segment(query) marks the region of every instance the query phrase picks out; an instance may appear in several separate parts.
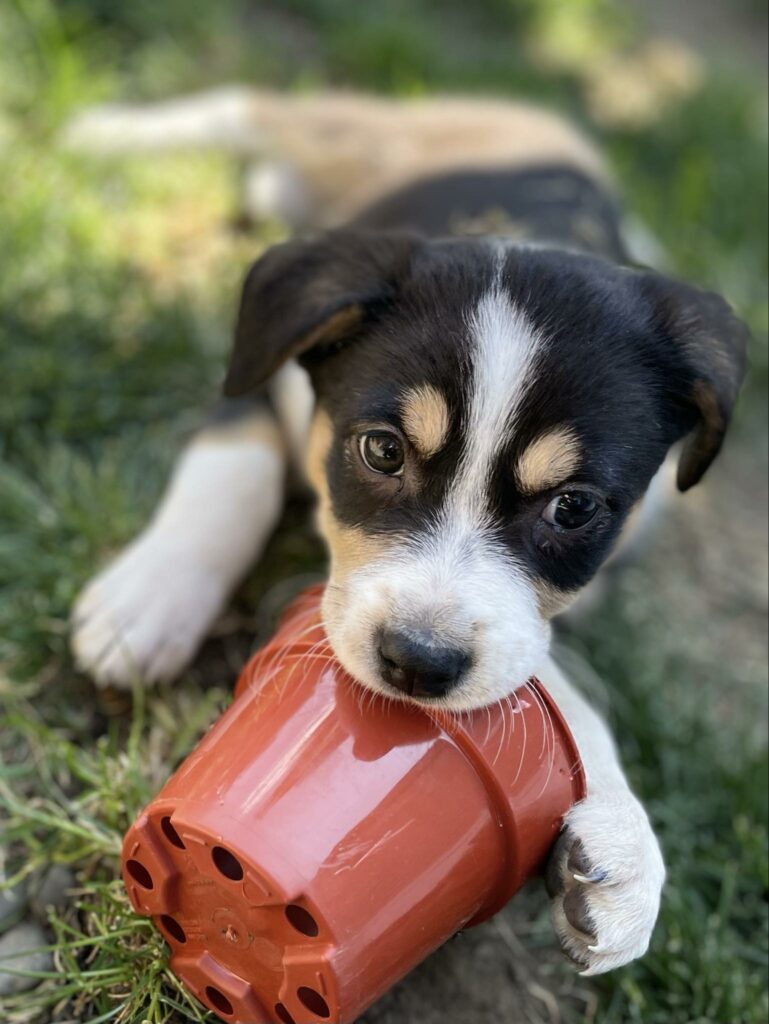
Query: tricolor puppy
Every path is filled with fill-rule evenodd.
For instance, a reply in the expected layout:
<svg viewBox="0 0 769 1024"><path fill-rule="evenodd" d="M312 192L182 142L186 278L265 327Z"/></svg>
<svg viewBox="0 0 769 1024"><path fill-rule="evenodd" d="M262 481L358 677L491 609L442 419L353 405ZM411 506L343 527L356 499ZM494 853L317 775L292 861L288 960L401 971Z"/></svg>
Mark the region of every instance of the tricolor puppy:
<svg viewBox="0 0 769 1024"><path fill-rule="evenodd" d="M222 406L185 455L148 531L84 591L77 606L74 645L79 662L101 682L125 683L136 674L149 681L174 675L183 667L268 537L279 515L287 463L300 449L319 500L319 523L330 552L330 578L322 610L337 658L365 686L392 699L417 701L463 712L501 700L533 675L540 675L568 717L585 762L590 796L570 813L548 874L556 925L563 947L588 975L611 969L645 952L656 917L665 868L644 811L628 788L606 728L549 660L550 620L572 602L610 555L672 447L681 441L677 483L685 491L699 481L720 449L745 367L745 331L721 299L632 264L623 242L615 201L597 156L565 124L553 146L554 120L542 114L550 142L543 152L531 109L526 132L497 146L469 150L453 169L429 167L351 214L346 227L279 245L257 260L246 277ZM405 107L399 120L405 152L421 138Z"/></svg>

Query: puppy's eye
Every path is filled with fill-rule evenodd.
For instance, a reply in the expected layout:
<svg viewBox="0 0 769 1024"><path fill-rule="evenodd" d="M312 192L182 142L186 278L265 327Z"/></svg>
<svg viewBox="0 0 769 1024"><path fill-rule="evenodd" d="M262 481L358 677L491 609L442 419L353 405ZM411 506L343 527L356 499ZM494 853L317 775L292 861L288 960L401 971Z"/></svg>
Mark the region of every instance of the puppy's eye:
<svg viewBox="0 0 769 1024"><path fill-rule="evenodd" d="M562 494L553 499L543 512L543 519L548 523L563 530L572 531L578 530L588 525L596 516L600 508L598 499L590 493L583 491L572 491Z"/></svg>
<svg viewBox="0 0 769 1024"><path fill-rule="evenodd" d="M403 473L405 458L404 449L401 441L396 434L385 431L371 431L361 436L359 446L362 459L368 468L377 473L392 476L399 476Z"/></svg>

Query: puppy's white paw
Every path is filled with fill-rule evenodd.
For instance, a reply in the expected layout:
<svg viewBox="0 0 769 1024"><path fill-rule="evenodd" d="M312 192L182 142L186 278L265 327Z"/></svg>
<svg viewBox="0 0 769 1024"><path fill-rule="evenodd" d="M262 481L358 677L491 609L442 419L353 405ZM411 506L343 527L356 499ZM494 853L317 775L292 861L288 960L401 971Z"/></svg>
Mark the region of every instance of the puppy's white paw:
<svg viewBox="0 0 769 1024"><path fill-rule="evenodd" d="M553 921L563 950L586 977L601 974L630 962L646 953L658 914L665 870L659 845L642 806L629 792L609 797L592 796L574 807L566 819L564 829L551 855L546 875L547 888L552 898Z"/></svg>
<svg viewBox="0 0 769 1024"><path fill-rule="evenodd" d="M136 679L150 683L175 678L191 659L226 600L229 581L174 542L172 538L149 529L86 586L76 602L73 614L72 647L78 667L90 675L98 684L129 688Z"/></svg>

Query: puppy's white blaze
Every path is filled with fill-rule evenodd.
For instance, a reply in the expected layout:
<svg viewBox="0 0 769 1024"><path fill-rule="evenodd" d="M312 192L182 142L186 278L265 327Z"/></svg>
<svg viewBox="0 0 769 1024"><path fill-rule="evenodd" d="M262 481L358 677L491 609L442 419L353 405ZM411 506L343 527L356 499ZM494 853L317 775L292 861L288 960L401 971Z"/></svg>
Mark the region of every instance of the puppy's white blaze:
<svg viewBox="0 0 769 1024"><path fill-rule="evenodd" d="M481 299L469 318L468 325L473 344L472 363L472 386L466 424L466 451L447 504L450 517L459 515L470 523L482 524L486 520L488 483L495 459L502 445L511 432L530 377L536 353L543 343L543 336L536 331L523 312L515 307L507 294L497 285Z"/></svg>

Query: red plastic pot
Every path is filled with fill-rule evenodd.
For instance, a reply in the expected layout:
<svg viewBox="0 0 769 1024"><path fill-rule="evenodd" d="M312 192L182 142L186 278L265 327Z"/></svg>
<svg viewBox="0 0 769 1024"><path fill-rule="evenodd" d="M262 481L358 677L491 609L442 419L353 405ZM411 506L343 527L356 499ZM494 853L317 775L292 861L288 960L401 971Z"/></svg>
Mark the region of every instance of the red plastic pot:
<svg viewBox="0 0 769 1024"><path fill-rule="evenodd" d="M383 701L362 690L334 660L320 624L318 587L294 603L273 640L250 661L238 682L235 701L129 830L123 847L123 877L135 911L152 917L171 947L171 968L197 998L225 1020L247 1024L350 1024L391 986L457 931L491 917L542 864L571 805L586 794L577 748L560 713L544 689L535 680L505 705L459 717Z"/></svg>

